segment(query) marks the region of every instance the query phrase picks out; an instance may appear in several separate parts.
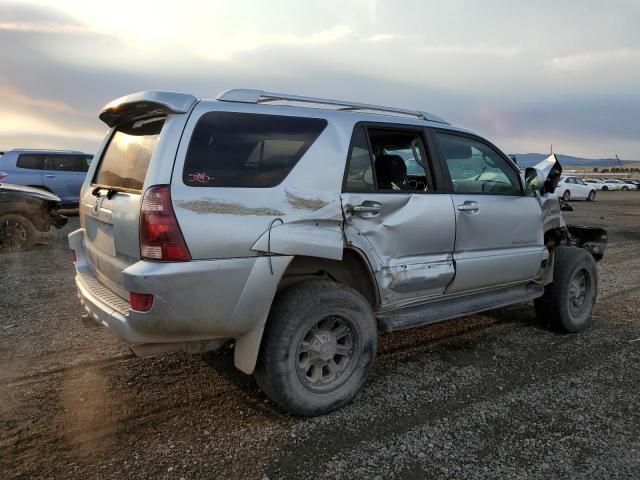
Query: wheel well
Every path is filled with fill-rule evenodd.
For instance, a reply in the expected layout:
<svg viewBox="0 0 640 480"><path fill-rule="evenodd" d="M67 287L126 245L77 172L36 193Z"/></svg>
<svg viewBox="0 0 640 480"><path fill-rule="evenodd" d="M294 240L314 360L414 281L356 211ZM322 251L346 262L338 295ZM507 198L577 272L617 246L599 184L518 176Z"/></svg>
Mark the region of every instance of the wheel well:
<svg viewBox="0 0 640 480"><path fill-rule="evenodd" d="M355 289L375 308L379 303L378 289L369 264L358 252L352 249L345 249L342 260L336 260L305 256L297 256L293 259L284 273L278 286L279 291L299 281L311 278L326 277Z"/></svg>

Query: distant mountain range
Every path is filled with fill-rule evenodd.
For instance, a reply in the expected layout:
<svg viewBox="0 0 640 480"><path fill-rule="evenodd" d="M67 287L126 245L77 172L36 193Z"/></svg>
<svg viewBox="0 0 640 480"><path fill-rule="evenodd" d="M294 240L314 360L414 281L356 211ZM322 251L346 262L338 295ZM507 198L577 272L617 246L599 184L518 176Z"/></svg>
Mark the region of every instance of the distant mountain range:
<svg viewBox="0 0 640 480"><path fill-rule="evenodd" d="M561 165L565 165L589 167L619 167L620 165L618 160L609 158L605 159L590 159L559 154L556 155ZM524 154L515 154L519 166L526 167L533 166L548 157L550 154L530 153ZM621 160L622 165L633 163L638 163L638 160Z"/></svg>

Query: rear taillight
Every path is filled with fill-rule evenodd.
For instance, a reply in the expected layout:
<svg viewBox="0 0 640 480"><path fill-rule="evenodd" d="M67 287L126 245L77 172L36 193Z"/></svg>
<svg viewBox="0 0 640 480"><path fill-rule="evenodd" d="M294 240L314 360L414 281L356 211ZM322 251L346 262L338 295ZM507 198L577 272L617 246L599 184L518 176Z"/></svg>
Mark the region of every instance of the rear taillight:
<svg viewBox="0 0 640 480"><path fill-rule="evenodd" d="M0 182L4 180L8 175L8 174L4 172L0 172Z"/></svg>
<svg viewBox="0 0 640 480"><path fill-rule="evenodd" d="M153 294L148 294L129 292L129 301L130 309L142 312L146 312L150 310L153 304Z"/></svg>
<svg viewBox="0 0 640 480"><path fill-rule="evenodd" d="M146 190L143 197L140 215L140 239L141 257L148 260L167 261L187 261L191 259L190 255L179 227L171 202L169 185L157 185Z"/></svg>

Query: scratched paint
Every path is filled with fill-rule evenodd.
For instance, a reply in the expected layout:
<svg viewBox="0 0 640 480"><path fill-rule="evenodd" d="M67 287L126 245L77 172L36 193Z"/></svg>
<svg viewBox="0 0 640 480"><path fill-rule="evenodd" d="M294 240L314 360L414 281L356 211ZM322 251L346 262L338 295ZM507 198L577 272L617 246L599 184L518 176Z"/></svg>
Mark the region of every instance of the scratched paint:
<svg viewBox="0 0 640 480"><path fill-rule="evenodd" d="M285 191L286 195L287 201L290 205L297 209L318 210L328 205L328 202L318 199L307 198L295 195L289 191Z"/></svg>
<svg viewBox="0 0 640 480"><path fill-rule="evenodd" d="M176 204L181 208L186 209L198 214L212 214L256 216L282 216L286 215L282 211L265 207L248 207L239 203L218 201L213 199L202 199L204 200L181 201Z"/></svg>

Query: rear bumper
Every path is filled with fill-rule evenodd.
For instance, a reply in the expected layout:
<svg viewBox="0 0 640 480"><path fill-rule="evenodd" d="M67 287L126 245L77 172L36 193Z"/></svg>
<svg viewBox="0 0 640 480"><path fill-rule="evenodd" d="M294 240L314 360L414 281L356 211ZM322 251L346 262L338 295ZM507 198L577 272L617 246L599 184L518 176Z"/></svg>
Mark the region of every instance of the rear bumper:
<svg viewBox="0 0 640 480"><path fill-rule="evenodd" d="M123 271L123 287L109 288L97 278L84 254L83 233L82 228L69 235L69 245L76 253L76 283L80 299L91 317L119 337L130 343L174 343L226 338L237 338L247 333L267 314L271 303L257 301L261 290L275 290L279 277L270 275L267 257L256 257L184 262L158 262L138 261ZM147 312L138 312L129 309L126 292L146 293L154 295L153 307Z"/></svg>

